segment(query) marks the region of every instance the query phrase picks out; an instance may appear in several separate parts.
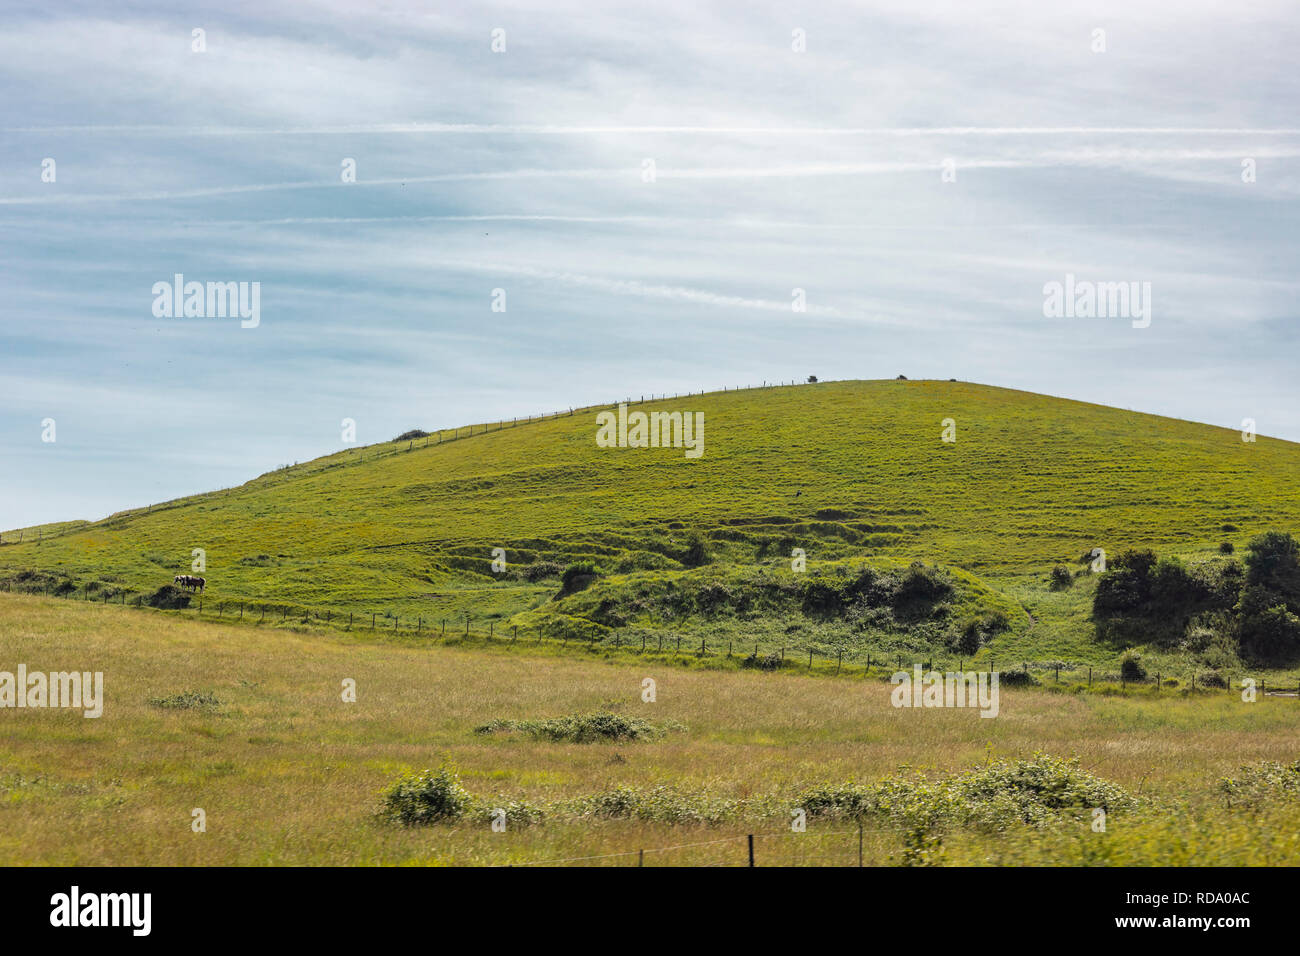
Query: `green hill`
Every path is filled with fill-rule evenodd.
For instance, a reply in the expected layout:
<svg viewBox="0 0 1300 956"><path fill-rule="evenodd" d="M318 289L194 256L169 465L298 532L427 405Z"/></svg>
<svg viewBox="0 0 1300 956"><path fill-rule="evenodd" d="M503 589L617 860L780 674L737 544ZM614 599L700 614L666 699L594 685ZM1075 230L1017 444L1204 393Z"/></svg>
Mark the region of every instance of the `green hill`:
<svg viewBox="0 0 1300 956"><path fill-rule="evenodd" d="M956 382L868 381L740 390L634 404L628 410L704 412L704 455L691 459L680 449L598 448L595 408L523 424L483 425L400 443L356 448L262 476L234 489L187 498L91 523L47 526L40 540L0 544L0 576L20 586L86 588L81 594L147 594L190 570L193 548L206 551L207 608L260 602L330 616L395 615L400 624L471 618L479 626L519 626L521 633L630 642L684 639L777 647L894 651L987 646L1004 659L1112 661L1116 649L1096 644L1087 615L1092 583L1082 556L1099 546L1111 555L1135 545L1196 559L1267 529L1300 530L1300 445L1263 437L1246 444L1236 431L1011 390ZM601 574L562 594L560 575L571 563L591 561ZM1077 586L1053 592L1047 575L1059 563L1077 572ZM791 570L794 548L806 552L807 572ZM505 549L505 572L492 569L493 548ZM956 442L941 441L945 418L955 422Z"/></svg>

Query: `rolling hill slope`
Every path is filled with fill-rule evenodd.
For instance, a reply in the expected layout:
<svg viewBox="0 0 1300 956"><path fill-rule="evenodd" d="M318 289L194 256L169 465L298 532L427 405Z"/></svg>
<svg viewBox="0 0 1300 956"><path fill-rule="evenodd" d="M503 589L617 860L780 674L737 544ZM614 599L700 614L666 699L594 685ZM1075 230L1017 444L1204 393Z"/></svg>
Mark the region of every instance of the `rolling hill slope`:
<svg viewBox="0 0 1300 956"><path fill-rule="evenodd" d="M145 593L190 570L192 549L205 549L208 604L246 601L434 619L462 616L597 638L626 627L632 635L712 632L739 640L832 646L870 637L884 650L908 644L897 625L890 640L870 622L830 620L792 590L791 549L806 551L809 574L854 575L864 558L897 585L913 559L943 566L954 591L948 626L1001 618L986 636L1017 653L1086 653L1086 585L1067 599L1050 595L1044 582L1055 563L1080 568L1080 555L1097 546L1112 554L1132 545L1195 556L1269 528L1300 530L1300 445L1262 437L1247 444L1236 431L982 385L927 381L865 381L742 390L635 404L628 410L704 412L704 455L693 460L680 449L600 448L595 442L597 409L448 440L350 449L225 490L65 529L40 541L0 545L0 577L34 570L45 583ZM563 567L586 558L604 573L592 590L556 599ZM492 571L493 548L505 549L505 573ZM941 441L944 419L955 422L956 442ZM933 644L942 634L919 627L915 635Z"/></svg>

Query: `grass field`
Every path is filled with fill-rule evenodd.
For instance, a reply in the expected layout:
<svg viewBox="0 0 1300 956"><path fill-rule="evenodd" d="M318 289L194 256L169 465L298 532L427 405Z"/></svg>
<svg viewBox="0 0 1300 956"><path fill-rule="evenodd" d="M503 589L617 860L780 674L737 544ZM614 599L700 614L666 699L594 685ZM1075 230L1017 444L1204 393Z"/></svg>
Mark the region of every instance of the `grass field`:
<svg viewBox="0 0 1300 956"><path fill-rule="evenodd" d="M262 476L242 486L94 521L3 533L0 576L9 585L65 589L83 597L137 598L191 569L193 549L204 549L207 609L268 604L284 615L370 618L400 629L471 616L474 628L623 643L702 640L850 657L943 654L943 642L921 628L881 630L812 615L788 602L793 548L804 549L809 574L835 574L850 566L900 567L920 558L959 576L961 610L971 621L1000 613L1007 621L976 660L1114 668L1121 649L1096 643L1088 616L1092 583L1080 557L1097 546L1112 554L1139 545L1192 559L1211 557L1225 540L1239 548L1261 530L1300 528L1300 446L1264 437L1247 444L1235 431L1004 389L954 382L872 380L703 394L633 407L706 413L706 454L690 460L678 449L601 449L595 445L595 410L496 429L490 425L409 442L352 449ZM604 574L588 591L561 597L559 572L581 559L593 561ZM1198 663L1152 647L1151 666L1188 680ZM1058 563L1078 571L1078 585L1065 593L1048 589L1048 572ZM691 559L692 534L707 543L703 568ZM944 419L955 422L957 442L940 441ZM493 548L505 551L506 572L492 570ZM1287 682L1300 675L1289 669L1268 675Z"/></svg>
<svg viewBox="0 0 1300 956"><path fill-rule="evenodd" d="M932 861L945 863L1294 864L1300 861L1300 808L1293 793L1230 807L1216 784L1245 763L1295 760L1300 700L1267 696L1247 705L1234 691L1073 695L1040 688L1003 689L1000 718L986 721L973 710L900 710L889 706L890 684L874 679L674 668L664 664L496 646L490 650L182 620L172 614L0 593L5 668L101 670L107 699L101 719L55 710L0 710L0 864L516 864L612 854L587 864L635 865L646 850L645 864L744 864L746 835L754 833L758 865L857 864L857 832L853 821L813 818L805 834L790 831L788 813L807 788L896 777L906 764L934 775L1042 752L1078 758L1081 767L1144 801L1141 809L1110 815L1106 833L1093 833L1086 818L1047 826L957 827L941 831ZM407 771L436 767L446 759L455 764L465 788L491 805L559 806L594 794L668 787L691 807L738 803L739 810L711 823L551 813L539 823L498 833L477 819L411 828L378 817L383 791ZM676 728L648 741L576 744L474 731L488 721L548 718L603 709ZM905 828L874 820L864 829L863 858L869 865L905 860ZM214 696L216 704L171 709L155 703L189 693ZM656 703L640 700L645 677L658 681ZM206 812L206 833L190 830L194 807ZM343 680L356 681L356 703L341 700Z"/></svg>
<svg viewBox="0 0 1300 956"><path fill-rule="evenodd" d="M1164 685L1119 683L1120 645L1098 640L1091 613L1097 582L1085 556L1137 547L1210 563L1267 529L1300 530L1300 446L1191 423L960 382L837 382L700 395L635 407L705 412L706 451L606 449L595 445L595 411L342 452L223 490L87 523L72 521L0 535L0 669L103 671L107 699L101 719L60 710L0 708L0 863L141 864L744 864L751 833L758 864L852 864L871 864L1294 864L1300 861L1297 669L1260 670L1177 643L1136 647ZM903 709L891 707L889 673L922 662L1006 673L1031 663L1037 684L1003 687L997 720L965 708ZM187 608L155 610L143 600L190 567L201 548L209 588ZM400 822L417 790L421 807L453 808L428 827ZM1247 675L1274 692L1246 703L1238 685ZM796 808L810 813L806 833L790 829ZM1106 832L1094 832L1089 813L1106 809ZM1207 666L1232 686L1205 688ZM955 421L957 442L941 441L944 419ZM195 808L205 813L206 832L190 829ZM658 689L653 704L640 697L647 677ZM505 810L506 832L490 827L496 809Z"/></svg>

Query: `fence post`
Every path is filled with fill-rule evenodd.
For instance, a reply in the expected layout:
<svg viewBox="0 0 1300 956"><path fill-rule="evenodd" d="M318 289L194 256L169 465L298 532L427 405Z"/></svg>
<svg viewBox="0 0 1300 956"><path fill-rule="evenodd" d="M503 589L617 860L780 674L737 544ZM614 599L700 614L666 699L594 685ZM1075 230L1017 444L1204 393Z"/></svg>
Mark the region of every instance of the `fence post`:
<svg viewBox="0 0 1300 956"><path fill-rule="evenodd" d="M813 665L813 652L810 648L809 653L809 669L811 669Z"/></svg>
<svg viewBox="0 0 1300 956"><path fill-rule="evenodd" d="M841 647L838 651L836 674L840 673L842 662L842 656L843 652Z"/></svg>
<svg viewBox="0 0 1300 956"><path fill-rule="evenodd" d="M376 615L373 611L372 614L372 630L376 629L375 628L375 621Z"/></svg>
<svg viewBox="0 0 1300 956"><path fill-rule="evenodd" d="M753 834L748 834L748 866L752 868L755 866L754 850L754 838Z"/></svg>

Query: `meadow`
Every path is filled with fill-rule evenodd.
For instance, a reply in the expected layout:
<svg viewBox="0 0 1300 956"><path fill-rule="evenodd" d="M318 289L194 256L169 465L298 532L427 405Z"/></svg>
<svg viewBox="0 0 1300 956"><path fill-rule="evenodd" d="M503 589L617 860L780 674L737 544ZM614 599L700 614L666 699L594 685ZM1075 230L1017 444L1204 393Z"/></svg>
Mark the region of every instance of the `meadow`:
<svg viewBox="0 0 1300 956"><path fill-rule="evenodd" d="M744 865L753 834L757 864L1296 864L1300 829L1300 668L1240 660L1214 620L1161 639L1101 640L1094 616L1094 555L1144 547L1218 574L1262 532L1300 530L1300 446L1209 426L967 383L887 381L772 387L633 402L634 409L705 413L705 452L597 447L594 408L526 422L489 423L358 448L269 472L242 485L110 516L0 533L0 669L103 671L107 699L101 719L58 710L0 708L0 863L25 864ZM919 664L1003 673L1000 710L893 708L889 674ZM197 572L208 580L203 594L173 594L172 575ZM1147 678L1121 677L1121 658L1140 652ZM1257 700L1243 699L1242 679L1261 681ZM791 830L791 812L807 814L807 832Z"/></svg>
<svg viewBox="0 0 1300 956"><path fill-rule="evenodd" d="M1114 670L1123 649L1095 641L1087 554L1145 547L1191 560L1210 559L1268 529L1300 529L1300 446L1262 436L1246 443L1236 431L982 385L934 381L867 381L747 389L633 403L635 409L705 413L706 453L694 460L676 449L607 449L595 445L595 408L541 420L480 424L418 438L345 450L253 479L242 486L138 509L101 520L0 533L0 586L98 599L141 600L190 566L197 548L204 552L205 608L225 614L240 606L285 619L378 621L381 627L424 629L470 618L473 629L627 645L668 641L758 647L760 653L842 655L848 659L955 656L936 628L878 626L832 614L814 614L790 601L796 549L806 557L806 575L837 575L865 565L889 571L919 560L952 576L959 586L952 622L987 629L968 660ZM1174 650L1142 647L1152 668L1188 681L1204 664ZM586 591L564 594L560 574L577 563L599 571ZM1073 570L1076 587L1054 591L1048 577L1058 564ZM1300 671L1285 668L1265 676L1289 683ZM941 441L947 419L954 423L956 442Z"/></svg>
<svg viewBox="0 0 1300 956"><path fill-rule="evenodd" d="M1268 696L1247 704L1233 691L1077 693L1005 687L997 720L959 709L903 710L889 705L890 684L877 678L674 667L667 663L498 644L468 648L409 638L261 629L103 604L0 593L3 668L102 670L106 701L101 719L61 710L0 710L0 864L157 864L520 865L560 860L587 865L745 865L748 834L755 834L757 865L857 864L856 821L812 816L804 834L790 830L790 812L810 789L964 771L1042 753L1076 759L1081 770L1139 802L1135 808L1111 812L1105 833L1093 832L1086 813L1038 826L1009 821L936 829L919 856L903 828L876 817L863 822L862 857L865 864L1294 864L1300 861L1300 804L1291 788L1243 801L1228 798L1219 781L1261 761L1294 762L1300 699ZM542 820L496 832L476 817L407 827L381 815L386 790L406 773L453 766L464 788L490 806L561 808L638 793L667 812L612 816L551 809ZM535 721L602 712L666 728L649 739L577 743L524 733L483 733L492 721ZM655 703L641 700L646 677L658 684ZM192 832L194 808L205 813L206 832ZM355 681L356 703L341 699L345 680Z"/></svg>

